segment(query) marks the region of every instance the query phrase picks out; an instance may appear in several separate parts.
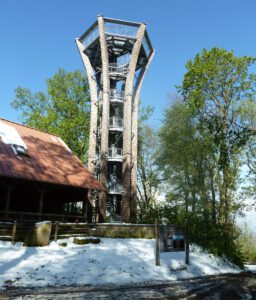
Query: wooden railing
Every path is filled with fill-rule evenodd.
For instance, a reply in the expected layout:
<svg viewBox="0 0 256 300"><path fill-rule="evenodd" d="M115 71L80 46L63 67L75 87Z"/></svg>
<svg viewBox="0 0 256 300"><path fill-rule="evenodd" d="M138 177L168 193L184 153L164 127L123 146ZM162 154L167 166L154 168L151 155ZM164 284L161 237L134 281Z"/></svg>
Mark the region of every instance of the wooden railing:
<svg viewBox="0 0 256 300"><path fill-rule="evenodd" d="M83 216L79 215L68 215L60 214L42 213L30 212L10 211L8 212L4 211L0 211L0 222L13 222L15 221L20 224L37 222L43 220L47 220L55 222L59 221L64 222L72 222L76 223L81 222L85 222L86 220L87 219Z"/></svg>
<svg viewBox="0 0 256 300"><path fill-rule="evenodd" d="M16 243L15 242L17 229L17 222L15 221L13 222L0 222L0 239L7 240L11 240L12 244Z"/></svg>
<svg viewBox="0 0 256 300"><path fill-rule="evenodd" d="M89 228L93 225L91 225L87 223L63 223L57 222L53 225L53 229L52 232L53 236L52 236L55 241L57 241L58 238L63 238L72 236L76 236L87 235L89 231Z"/></svg>
<svg viewBox="0 0 256 300"><path fill-rule="evenodd" d="M80 215L71 215L49 214L43 214L31 212L23 212L11 211L7 213L6 211L0 211L0 240L11 240L13 244L18 240L23 240L27 233L32 227L34 223L42 221L52 221L52 229L51 238L57 239L59 237L66 237L71 236L84 235L88 233L89 224L86 222L86 218Z"/></svg>

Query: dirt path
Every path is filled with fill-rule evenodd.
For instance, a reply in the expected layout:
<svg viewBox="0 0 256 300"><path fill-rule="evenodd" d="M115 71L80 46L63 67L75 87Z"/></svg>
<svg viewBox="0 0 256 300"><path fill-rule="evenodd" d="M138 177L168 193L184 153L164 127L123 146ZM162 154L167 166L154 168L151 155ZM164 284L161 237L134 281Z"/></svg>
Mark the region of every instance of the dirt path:
<svg viewBox="0 0 256 300"><path fill-rule="evenodd" d="M28 289L17 288L7 290L3 293L0 293L0 299L67 299L110 300L157 299L192 299L219 300L256 299L256 274L246 272L238 274L227 274L215 276L209 276L184 280L153 284L138 284L131 286L75 286L50 288Z"/></svg>

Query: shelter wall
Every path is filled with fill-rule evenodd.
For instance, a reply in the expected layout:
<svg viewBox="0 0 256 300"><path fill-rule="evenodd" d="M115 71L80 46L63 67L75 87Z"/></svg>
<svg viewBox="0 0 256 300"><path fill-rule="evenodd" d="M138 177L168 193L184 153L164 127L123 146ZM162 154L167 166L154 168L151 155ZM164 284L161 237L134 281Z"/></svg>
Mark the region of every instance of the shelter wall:
<svg viewBox="0 0 256 300"><path fill-rule="evenodd" d="M87 190L73 187L49 184L16 179L4 178L0 178L0 211L5 211L8 206L6 204L9 198L9 211L22 212L29 212L47 214L67 214L68 212L64 210L64 203L73 202L83 202L82 209L90 205L85 203L88 201ZM84 216L85 211L83 211ZM8 195L9 190L9 197Z"/></svg>

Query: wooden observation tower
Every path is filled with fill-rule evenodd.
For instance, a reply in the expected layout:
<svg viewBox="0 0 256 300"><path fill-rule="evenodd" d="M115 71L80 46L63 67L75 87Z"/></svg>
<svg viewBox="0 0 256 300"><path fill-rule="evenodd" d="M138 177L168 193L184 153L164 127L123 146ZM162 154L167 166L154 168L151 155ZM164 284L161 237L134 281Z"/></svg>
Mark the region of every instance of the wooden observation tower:
<svg viewBox="0 0 256 300"><path fill-rule="evenodd" d="M152 46L147 33L145 24L107 18L98 15L97 20L76 42L86 70L90 89L91 101L90 135L89 146L89 157L88 168L100 181L107 188L107 192L100 192L95 206L101 221L118 222L134 222L136 217L136 200L137 190L136 186L137 166L137 143L138 137L137 133L138 103L142 82L154 54Z"/></svg>

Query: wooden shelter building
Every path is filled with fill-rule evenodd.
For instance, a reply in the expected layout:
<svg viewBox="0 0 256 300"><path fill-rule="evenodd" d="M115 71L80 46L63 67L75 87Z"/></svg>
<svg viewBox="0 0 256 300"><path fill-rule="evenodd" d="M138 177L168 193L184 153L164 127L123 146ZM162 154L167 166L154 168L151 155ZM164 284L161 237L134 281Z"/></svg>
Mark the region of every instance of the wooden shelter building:
<svg viewBox="0 0 256 300"><path fill-rule="evenodd" d="M44 215L60 217L64 215L80 215L82 220L91 221L92 215L92 205L88 199L88 191L103 191L104 187L83 165L79 159L74 155L60 137L50 134L0 118L0 220L19 212L33 213L42 219Z"/></svg>

